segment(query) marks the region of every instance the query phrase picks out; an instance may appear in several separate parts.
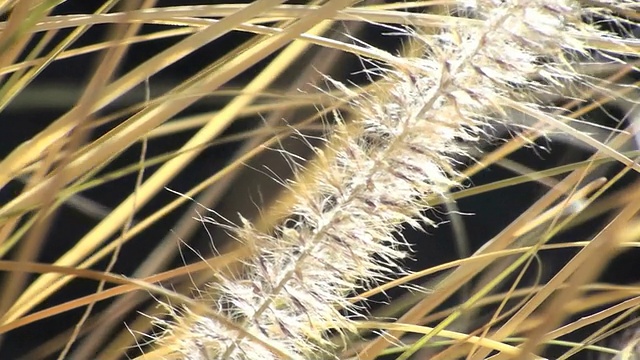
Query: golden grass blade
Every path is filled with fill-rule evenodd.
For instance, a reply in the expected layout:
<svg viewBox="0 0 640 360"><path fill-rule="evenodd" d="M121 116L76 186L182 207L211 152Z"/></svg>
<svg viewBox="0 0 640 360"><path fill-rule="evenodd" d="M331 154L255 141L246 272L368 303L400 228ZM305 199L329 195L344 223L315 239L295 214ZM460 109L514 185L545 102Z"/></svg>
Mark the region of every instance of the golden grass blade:
<svg viewBox="0 0 640 360"><path fill-rule="evenodd" d="M60 59L59 54L73 44L81 35L85 33L89 26L78 26L64 39L56 44L54 48L46 55L39 59L34 59L53 37L56 33L58 29L54 29L47 31L46 35L40 40L38 45L32 50L30 54L21 64L27 64L31 63L30 68L24 75L25 68L17 68L8 83L3 86L0 92L0 111L6 108L9 103L39 74L50 64L57 59ZM114 6L117 2L116 0L108 0L95 13L106 12ZM0 76L6 72L0 71ZM6 67L11 69L11 66Z"/></svg>
<svg viewBox="0 0 640 360"><path fill-rule="evenodd" d="M513 355L519 354L517 349L504 343L499 342L484 338L458 333L451 331L443 330L438 332L439 336L462 341L477 345L492 350L496 350ZM377 322L362 322L357 324L358 328L371 329L375 329L396 330L421 334L430 334L434 329L424 326L420 326L409 324Z"/></svg>
<svg viewBox="0 0 640 360"><path fill-rule="evenodd" d="M246 9L249 5L243 4L222 4L220 5L198 5L169 7L117 13L86 15L74 15L58 16L42 20L33 27L33 31L37 32L63 28L99 24L120 23L129 21L181 25L185 25L185 19L209 18L210 17L223 19L233 14ZM412 25L424 27L435 27L440 28L461 25L478 24L477 20L472 19L423 13L409 13L401 11L383 10L384 6L364 6L360 7L349 7L337 13L332 19L336 21L365 21L378 23ZM308 5L282 5L272 7L247 21L246 24L257 24L303 18L312 14L319 10L322 6L306 4ZM387 4L386 8L411 8L411 3L397 3L395 4ZM4 26L0 26L1 31Z"/></svg>

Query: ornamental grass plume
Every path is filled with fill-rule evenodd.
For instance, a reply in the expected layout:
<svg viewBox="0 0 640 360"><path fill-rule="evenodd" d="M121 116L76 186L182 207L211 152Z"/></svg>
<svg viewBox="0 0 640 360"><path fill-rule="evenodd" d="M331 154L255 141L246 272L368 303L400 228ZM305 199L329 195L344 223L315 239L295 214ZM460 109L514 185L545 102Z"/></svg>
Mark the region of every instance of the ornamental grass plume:
<svg viewBox="0 0 640 360"><path fill-rule="evenodd" d="M524 113L552 126L562 127L566 120L536 100L570 87L589 85L590 80L572 69L573 59L599 57L592 49L606 43L612 51L625 50L625 41L601 29L594 22L616 21L613 10L638 8L634 1L592 1L585 3L567 0L481 0L457 2L459 22L452 22L435 34L424 34L418 29L405 28L397 31L416 42L421 50L418 57L395 56L376 50L379 56L368 71L377 81L374 90L358 91L328 77L327 82L342 92L349 100L352 121L346 121L343 114L334 112L335 127L326 139L324 148L312 148L317 159L308 165L296 164L297 171L312 170L314 178L303 186L296 186L295 181L283 183L296 197L289 216L271 233L260 232L245 218L238 227L214 218L204 220L224 227L235 239L252 249L241 273L216 273L207 289L198 289L198 302L211 308L206 313L185 307L167 305L173 316L156 322L165 330L155 345L169 350L171 357L195 360L228 359L336 358L335 334L349 335L356 331L355 320L367 315L350 300L354 294L403 273L400 261L406 257L409 247L398 233L405 224L417 228L436 224L423 214L430 208L428 199L445 196L461 179L456 159L467 157L467 145L483 137L493 124L509 122L514 112ZM578 140L589 142L589 136L585 135Z"/></svg>

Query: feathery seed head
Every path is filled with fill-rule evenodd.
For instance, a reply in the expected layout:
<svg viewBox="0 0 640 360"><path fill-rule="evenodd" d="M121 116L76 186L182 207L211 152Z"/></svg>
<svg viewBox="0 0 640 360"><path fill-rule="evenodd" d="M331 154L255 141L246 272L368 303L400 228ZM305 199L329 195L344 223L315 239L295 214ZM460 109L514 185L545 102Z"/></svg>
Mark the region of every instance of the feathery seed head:
<svg viewBox="0 0 640 360"><path fill-rule="evenodd" d="M327 338L327 331L353 332L354 326L342 310L358 315L358 310L346 298L355 291L402 272L397 262L406 256L406 245L397 233L405 223L417 228L434 223L423 215L425 197L447 193L459 175L452 158L467 155L459 143L477 141L491 122L508 121L501 99L508 98L523 101L578 79L565 56L588 55L589 39L614 39L580 20L584 14L594 14L601 9L581 9L575 0L479 0L460 2L466 11L472 11L480 24L444 29L440 34L424 35L406 29L424 48L423 58L398 58L388 55L390 63L373 70L382 77L378 93L358 95L339 82L328 80L350 98L356 119L348 128L338 114L338 127L328 143L334 155L322 158L322 171L316 172L313 184L298 191L290 218L271 234L260 233L243 219L243 226L233 230L236 238L250 246L254 254L246 263L246 271L234 277L221 275L208 289L214 299L212 308L243 328L246 333L228 329L218 321L184 311L170 324L162 324L172 335L166 339L186 359L277 359L266 347L248 338L246 334L260 334L276 342L281 348L306 360L331 354L331 344ZM619 3L610 1L600 3L607 6Z"/></svg>

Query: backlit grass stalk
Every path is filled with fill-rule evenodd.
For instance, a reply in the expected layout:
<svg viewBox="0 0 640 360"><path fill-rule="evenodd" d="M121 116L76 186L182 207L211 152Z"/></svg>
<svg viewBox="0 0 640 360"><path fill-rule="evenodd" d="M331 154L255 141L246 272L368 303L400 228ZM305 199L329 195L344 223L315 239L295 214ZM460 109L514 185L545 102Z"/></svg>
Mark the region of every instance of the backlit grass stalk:
<svg viewBox="0 0 640 360"><path fill-rule="evenodd" d="M589 56L590 42L615 43L617 38L581 21L593 15L607 16L608 12L598 8L581 8L577 2L558 0L460 1L462 11L480 20L476 25L452 26L435 35L424 35L412 30L402 30L422 47L423 56L412 58L385 55L389 63L375 65L370 72L380 79L376 92L360 95L337 81L328 80L351 100L354 122L347 127L340 114L334 114L337 126L327 138L325 150L315 149L317 171L314 180L302 187L282 184L296 191L296 200L289 217L273 233L260 233L245 219L238 228L211 218L207 220L224 227L239 241L251 247L254 255L246 264L246 272L233 276L216 274L209 288L200 290L201 300L242 328L242 332L228 328L218 321L182 308L172 308L173 319L157 321L166 331L158 342L179 357L187 359L277 359L276 355L246 335L250 333L266 336L288 353L299 354L301 359L336 357L327 331L354 332L353 320L364 315L348 301L349 294L403 272L397 262L405 257L407 248L398 232L405 223L417 228L432 222L424 216L426 197L444 194L457 184L453 179L460 178L453 159L467 155L459 143L476 141L492 122L509 122L500 99L512 99L536 111L546 111L532 100L537 96L577 82L586 83L570 66L571 58ZM632 6L632 2L602 1L603 6Z"/></svg>

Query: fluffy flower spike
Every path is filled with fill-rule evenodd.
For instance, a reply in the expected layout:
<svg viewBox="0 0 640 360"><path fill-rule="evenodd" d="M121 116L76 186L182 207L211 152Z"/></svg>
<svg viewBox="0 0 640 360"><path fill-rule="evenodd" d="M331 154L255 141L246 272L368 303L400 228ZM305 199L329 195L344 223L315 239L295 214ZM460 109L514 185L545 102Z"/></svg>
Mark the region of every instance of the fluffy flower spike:
<svg viewBox="0 0 640 360"><path fill-rule="evenodd" d="M448 192L458 176L452 158L466 155L459 142L475 142L492 122L509 122L505 115L510 99L539 111L545 111L531 100L571 82L584 81L570 67L572 56L589 56L592 41L616 42L613 35L604 33L580 20L594 15L605 16L611 7L633 5L623 1L591 1L602 8L581 8L576 0L480 0L460 1L461 9L478 20L475 25L453 26L436 35L424 36L408 31L424 46L424 56L417 58L396 58L375 70L383 78L379 93L357 95L339 82L332 83L350 97L356 120L349 126L339 125L328 141L333 156L324 158L312 184L298 191L289 219L271 234L260 233L247 221L233 231L236 238L252 247L254 255L247 261L246 271L239 277L220 277L206 289L200 289L211 308L242 328L242 332L227 327L218 321L183 310L174 310L175 320L163 325L169 335L160 340L182 358L192 360L235 359L273 360L280 358L262 344L253 340L247 334L258 334L276 343L279 348L302 359L333 356L328 331L352 332L354 327L347 313L358 315L358 310L347 300L350 294L400 272L397 261L405 256L403 240L397 236L403 223L418 227L430 222L422 214L426 209L424 198Z"/></svg>

